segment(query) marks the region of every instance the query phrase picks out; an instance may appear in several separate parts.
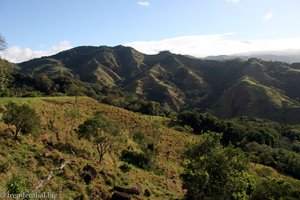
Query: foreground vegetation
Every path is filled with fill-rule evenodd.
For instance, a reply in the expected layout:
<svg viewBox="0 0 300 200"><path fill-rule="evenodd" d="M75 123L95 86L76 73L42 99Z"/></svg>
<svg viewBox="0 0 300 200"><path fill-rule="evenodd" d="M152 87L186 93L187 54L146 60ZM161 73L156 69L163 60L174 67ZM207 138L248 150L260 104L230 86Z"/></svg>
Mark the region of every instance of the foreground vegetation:
<svg viewBox="0 0 300 200"><path fill-rule="evenodd" d="M50 191L59 194L62 199L109 199L122 188L135 191L132 198L153 199L299 199L300 195L300 184L298 172L299 162L299 126L289 126L253 118L240 118L226 121L220 120L210 115L196 112L184 112L177 117L169 118L143 115L100 103L88 97L37 97L35 98L1 98L0 104L3 121L0 125L1 134L0 139L1 150L0 165L0 192L19 193L17 192ZM12 114L11 110L18 110L19 106L25 108L33 110L30 118L36 114L39 122L32 124L32 131L25 131L21 128L17 139L15 136L16 126L5 119ZM52 172L51 178L47 179Z"/></svg>
<svg viewBox="0 0 300 200"><path fill-rule="evenodd" d="M122 109L98 103L94 100L86 97L79 97L75 106L75 97L46 97L41 98L2 98L0 104L4 111L8 102L12 101L19 105L26 104L35 109L41 119L40 131L35 134L19 134L19 141L14 138L10 130L15 128L2 123L0 143L2 148L1 159L0 187L2 192L7 191L7 184L15 177L21 177L23 182L26 181L26 190L33 191L40 181L46 179L50 171L69 161L62 170L56 170L52 178L41 187L38 191L53 191L62 195L63 199L83 197L87 199L92 198L108 199L112 196L114 186L131 187L141 187L141 194L147 193L150 199L181 198L184 194L179 176L182 170L180 158L180 154L191 139L186 135L167 128L162 125L166 119L155 117L149 117L132 113ZM86 119L93 119L95 112L99 113L111 123L117 125L121 131L113 138L115 142L111 144L107 153L103 156L103 160L99 163L99 156L92 140L78 137L77 128L79 132ZM147 137L149 142L154 140L158 134L160 139L155 143L159 152L154 162L146 160L148 169L143 169L139 166L126 162L122 155L129 152L129 159L136 154L141 155L148 159L146 146L150 146L139 139ZM69 113L77 108L80 116L71 117Z"/></svg>

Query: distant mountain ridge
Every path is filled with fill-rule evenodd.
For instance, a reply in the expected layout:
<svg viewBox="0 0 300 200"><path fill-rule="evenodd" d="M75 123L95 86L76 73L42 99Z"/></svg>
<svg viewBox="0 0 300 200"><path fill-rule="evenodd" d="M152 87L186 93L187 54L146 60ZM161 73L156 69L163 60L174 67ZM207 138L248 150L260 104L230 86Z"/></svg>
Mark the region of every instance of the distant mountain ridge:
<svg viewBox="0 0 300 200"><path fill-rule="evenodd" d="M284 51L269 51L255 52L251 52L239 54L225 55L209 56L204 59L211 60L215 60L222 61L236 59L240 59L245 61L251 58L257 58L266 61L277 61L289 63L295 63L300 62L300 50L288 50Z"/></svg>
<svg viewBox="0 0 300 200"><path fill-rule="evenodd" d="M98 47L83 46L61 52L55 55L31 60L19 64L21 73L37 75L46 75L50 77L63 76L75 78L83 81L114 88L123 91L134 93L142 97L168 105L178 111L185 109L197 109L203 111L208 111L220 117L226 118L246 115L264 118L282 122L295 123L300 122L300 64L291 64L280 62L269 62L253 58L243 61L238 59L222 61L206 60L175 54L165 51L155 55L147 55L139 52L133 48L121 46L112 47L102 46Z"/></svg>

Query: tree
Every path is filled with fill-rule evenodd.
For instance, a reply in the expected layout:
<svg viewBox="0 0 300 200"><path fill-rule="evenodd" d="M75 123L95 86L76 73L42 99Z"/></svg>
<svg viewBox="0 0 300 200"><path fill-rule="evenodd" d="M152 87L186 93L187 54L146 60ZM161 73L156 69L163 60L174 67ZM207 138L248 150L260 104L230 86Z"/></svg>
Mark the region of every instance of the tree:
<svg viewBox="0 0 300 200"><path fill-rule="evenodd" d="M187 125L191 126L194 130L194 132L200 134L203 130L204 132L209 131L222 132L222 122L216 117L208 113L201 113L197 111L185 111L180 114L179 114L177 118L183 125Z"/></svg>
<svg viewBox="0 0 300 200"><path fill-rule="evenodd" d="M101 114L96 114L96 115L86 120L85 120L83 124L79 125L77 131L79 138L83 138L88 140L92 142L94 145L98 153L99 157L99 162L101 163L105 154L109 151L111 146L113 143L113 136L116 136L120 131L119 127L114 123Z"/></svg>
<svg viewBox="0 0 300 200"><path fill-rule="evenodd" d="M10 72L11 68L11 63L10 63L7 61L0 58L0 97L5 90L7 86L10 82L12 77L11 76ZM6 42L4 37L0 34L0 51L4 50L6 47Z"/></svg>
<svg viewBox="0 0 300 200"><path fill-rule="evenodd" d="M18 105L12 102L9 102L5 107L7 108L3 111L3 115L2 118L3 122L9 125L15 126L15 130L13 133L15 139L18 139L18 135L20 132L24 134L33 133L37 131L40 127L41 122L40 118L33 108L26 104L20 105Z"/></svg>
<svg viewBox="0 0 300 200"><path fill-rule="evenodd" d="M6 47L6 41L4 37L0 34L0 50L4 50Z"/></svg>
<svg viewBox="0 0 300 200"><path fill-rule="evenodd" d="M251 196L251 199L255 200L256 199L286 199L295 200L300 198L300 193L295 190L290 183L282 179L276 179L272 178L274 179L264 179L260 182Z"/></svg>
<svg viewBox="0 0 300 200"><path fill-rule="evenodd" d="M10 69L10 65L8 61L0 59L0 96L2 96L2 94L6 89L11 80Z"/></svg>
<svg viewBox="0 0 300 200"><path fill-rule="evenodd" d="M188 150L186 154L190 161L185 168L185 172L181 175L183 182L183 186L187 189L186 198L194 200L203 199L247 199L254 188L253 189L254 182L251 176L247 174L244 170L247 164L247 160L242 151L238 149L234 149L232 144L225 148L220 145L221 134L212 133L203 135L203 142L200 143Z"/></svg>

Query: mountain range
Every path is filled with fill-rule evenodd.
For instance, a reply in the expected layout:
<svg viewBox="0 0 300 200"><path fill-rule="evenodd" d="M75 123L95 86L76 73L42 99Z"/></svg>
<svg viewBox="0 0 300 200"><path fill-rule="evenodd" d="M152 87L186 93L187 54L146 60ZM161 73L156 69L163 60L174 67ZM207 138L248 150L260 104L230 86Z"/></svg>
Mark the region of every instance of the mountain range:
<svg viewBox="0 0 300 200"><path fill-rule="evenodd" d="M72 78L84 83L89 83L107 87L134 94L145 99L165 104L177 111L188 109L195 109L209 112L221 118L229 118L246 115L289 123L300 123L300 63L291 64L283 62L264 61L258 58L236 59L223 60L201 59L183 55L175 54L165 51L159 53L155 55L147 55L129 47L120 46L112 47L102 46L98 47L88 46L81 46L50 56L35 59L18 64L20 68L19 73L35 75L45 75L51 78L62 76Z"/></svg>

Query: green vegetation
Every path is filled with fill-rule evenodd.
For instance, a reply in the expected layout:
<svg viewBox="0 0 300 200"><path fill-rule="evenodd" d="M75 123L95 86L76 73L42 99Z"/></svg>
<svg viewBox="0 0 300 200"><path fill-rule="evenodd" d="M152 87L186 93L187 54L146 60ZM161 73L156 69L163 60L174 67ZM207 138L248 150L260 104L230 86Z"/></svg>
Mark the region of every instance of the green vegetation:
<svg viewBox="0 0 300 200"><path fill-rule="evenodd" d="M26 179L26 178L18 176L12 176L8 181L6 185L8 195L9 194L15 195L22 194L26 194L30 192L29 187L30 189L30 185ZM24 199L28 199L30 198L26 198Z"/></svg>
<svg viewBox="0 0 300 200"><path fill-rule="evenodd" d="M119 167L123 172L129 172L132 168L130 164L125 163L123 164Z"/></svg>
<svg viewBox="0 0 300 200"><path fill-rule="evenodd" d="M175 162L188 139L185 135L166 128L157 142L160 147L160 157L156 157L155 164L156 169L161 171L160 175L152 170L145 170L124 162L120 158L124 150L130 150L142 151L140 144L132 139L137 132L142 132L145 137L155 134L159 128L161 122L155 122L153 118L129 112L125 110L99 103L92 99L85 97L78 97L76 105L75 103L76 97L37 97L33 98L4 98L0 100L0 107L4 107L10 101L20 105L26 104L35 109L41 119L41 133L38 137L31 135L25 135L16 143L8 130L8 126L0 121L0 144L2 148L0 160L0 191L5 193L7 181L15 174L18 176L25 175L24 180L29 180L29 191L33 191L40 181L47 179L49 173L53 171L52 178L45 183L37 192L53 192L57 194L63 199L87 198L110 199L113 186L133 187L140 184L146 195L151 195L151 199L165 199L165 194L172 198L181 198L183 194L179 177L181 167ZM74 121L74 127L78 127L101 113L101 119L106 118L98 127L111 127L106 124L113 124L121 130L117 136L112 135L113 143L99 164L98 153L95 149L95 143L88 139L79 139L77 134L71 130L66 134L66 129L69 125L67 112L75 108L80 114ZM165 155L169 150L173 157L166 162ZM167 142L172 147L164 148L163 141ZM174 183L165 178L174 176ZM66 162L63 170L56 169ZM176 138L176 146L170 138ZM170 170L167 175L161 172ZM59 139L55 136L58 131Z"/></svg>
<svg viewBox="0 0 300 200"><path fill-rule="evenodd" d="M134 192L133 199L216 199L300 199L300 129L299 124L300 105L299 100L300 92L299 71L296 64L289 64L277 62L265 62L258 59L249 59L248 61L234 60L223 62L201 60L167 52L162 52L157 55L145 55L130 48L118 46L113 48L107 47L79 47L51 56L20 63L19 67L0 59L0 95L5 97L0 99L1 116L0 127L0 192L49 191L56 193L63 199L110 199L120 188L124 191Z"/></svg>
<svg viewBox="0 0 300 200"><path fill-rule="evenodd" d="M20 133L24 134L33 133L37 133L40 127L40 119L35 110L30 107L28 104L18 105L12 102L10 102L6 105L6 109L3 111L3 115L2 118L3 122L9 125L11 125L15 127L15 131L13 133L15 139L18 139L18 134Z"/></svg>
<svg viewBox="0 0 300 200"><path fill-rule="evenodd" d="M300 105L299 100L300 92L299 71L296 65L279 62L268 62L253 58L247 61L231 60L224 62L198 59L166 52L162 52L156 55L145 55L131 48L122 46L110 47L96 47L84 46L65 51L53 56L36 59L19 64L20 68L15 68L11 74L14 81L9 84L3 95L24 97L49 95L54 96L68 95L75 96L86 95L107 104L146 114L172 117L178 112L189 109L198 109L202 111L207 111L221 118L239 117L244 115L269 119L273 121L295 124L299 123Z"/></svg>
<svg viewBox="0 0 300 200"><path fill-rule="evenodd" d="M257 187L255 191L252 195L252 199L295 199L295 200L300 198L300 192L296 189L293 188L289 183L284 180L280 179L266 179L261 182L261 183L257 185Z"/></svg>
<svg viewBox="0 0 300 200"><path fill-rule="evenodd" d="M15 67L16 66L12 64L5 60L2 60L0 57L0 96L5 96L9 94L9 91L7 87L12 83L13 79L12 75L11 74L13 70Z"/></svg>
<svg viewBox="0 0 300 200"><path fill-rule="evenodd" d="M110 149L110 148L113 143L113 136L116 136L120 131L118 127L111 121L109 120L104 116L100 114L96 114L96 115L89 119L85 120L83 124L79 125L77 131L79 138L82 138L87 139L93 143L98 153L99 157L99 162L102 163L103 157Z"/></svg>
<svg viewBox="0 0 300 200"><path fill-rule="evenodd" d="M299 136L299 126L288 126L268 121L245 117L224 121L208 114L196 112L184 112L177 117L181 120L156 117L145 116L114 107L98 103L94 100L86 97L77 97L36 97L34 98L5 98L0 100L0 106L6 106L10 100L17 106L28 105L32 106L40 117L43 133L38 137L29 134L16 143L11 134L6 133L7 125L0 123L1 132L0 143L3 149L0 161L0 191L6 191L8 183L13 174L18 175L27 174L19 181L14 181L16 188L22 188L22 183L27 179L26 190L33 191L41 180L46 179L52 170L54 175L36 192L51 191L60 195L62 199L75 198L95 198L110 199L114 186L121 186L126 188L135 187L141 185L144 196L150 199L181 199L185 197L189 199L215 199L221 195L227 199L256 199L288 197L292 199L298 199L300 182L297 177L297 168L296 157L290 157L289 153L298 154L292 150L296 149ZM108 145L109 145L101 159L96 145ZM218 132L216 128L227 128L220 131L224 134L216 133L205 134L212 131ZM75 134L70 127L66 132L72 120L73 127L78 127ZM280 165L267 163L271 158ZM251 137L255 133L261 133L265 131L261 136ZM240 137L229 136L237 133L241 133ZM57 169L65 163L63 170ZM260 165L253 163L261 163L272 167ZM291 174L290 178L283 174ZM268 148L260 150L263 146ZM277 149L279 154L274 154Z"/></svg>
<svg viewBox="0 0 300 200"><path fill-rule="evenodd" d="M181 124L191 126L197 134L208 131L212 131L224 134L221 140L224 145L233 144L233 145L242 149L248 154L252 162L259 163L273 167L296 178L300 178L299 174L300 158L299 152L296 151L300 140L298 133L290 127L286 125L264 120L248 117L242 117L230 120L221 120L210 114L205 113L186 111L177 116Z"/></svg>
<svg viewBox="0 0 300 200"><path fill-rule="evenodd" d="M223 148L220 143L220 139L222 135L214 133L203 135L203 139L201 143L194 146L187 151L187 155L190 161L186 166L185 171L182 175L183 185L187 190L186 199L190 199L194 200L201 199L248 199L250 194L254 191L254 180L250 175L246 173L245 169L247 165L247 161L246 157L241 150L235 149L231 146Z"/></svg>

